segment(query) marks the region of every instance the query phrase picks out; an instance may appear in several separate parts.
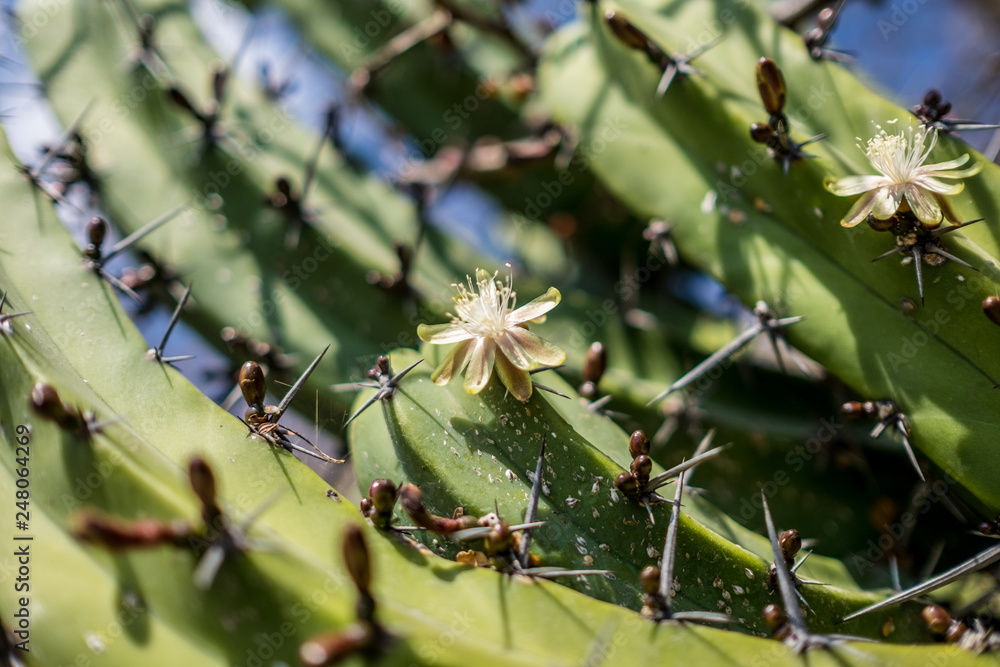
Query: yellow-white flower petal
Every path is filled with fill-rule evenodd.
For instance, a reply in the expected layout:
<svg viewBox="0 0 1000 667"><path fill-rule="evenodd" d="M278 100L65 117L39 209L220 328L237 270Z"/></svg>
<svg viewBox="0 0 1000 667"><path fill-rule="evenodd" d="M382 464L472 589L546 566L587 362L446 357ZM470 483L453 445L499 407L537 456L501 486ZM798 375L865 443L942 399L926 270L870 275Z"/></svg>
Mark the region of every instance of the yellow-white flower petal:
<svg viewBox="0 0 1000 667"><path fill-rule="evenodd" d="M922 165L914 170L915 173L925 173L938 171L951 170L958 168L967 162L969 158L969 154L964 154L957 158L943 162L925 165ZM974 165L971 169L976 169L975 174L981 169L981 165ZM960 174L961 172L955 172Z"/></svg>
<svg viewBox="0 0 1000 667"><path fill-rule="evenodd" d="M890 218L896 213L902 201L902 188L896 185L881 188L875 191L876 195L874 200L873 213L876 218L883 220Z"/></svg>
<svg viewBox="0 0 1000 667"><path fill-rule="evenodd" d="M853 196L882 186L888 184L889 180L882 176L870 175L860 175L858 176L849 176L834 180L827 180L824 185L828 191L837 196Z"/></svg>
<svg viewBox="0 0 1000 667"><path fill-rule="evenodd" d="M448 344L470 339L474 336L469 331L456 324L455 323L435 325L419 324L417 329L418 337L425 342L436 344Z"/></svg>
<svg viewBox="0 0 1000 667"><path fill-rule="evenodd" d="M495 357L496 345L492 339L486 338L477 338L472 344L473 348L465 378L464 387L469 394L478 394L487 385L493 370Z"/></svg>
<svg viewBox="0 0 1000 667"><path fill-rule="evenodd" d="M496 356L496 365L497 373L501 381L507 388L514 397L523 402L528 400L531 396L533 390L529 373L526 371L515 367L503 354Z"/></svg>
<svg viewBox="0 0 1000 667"><path fill-rule="evenodd" d="M464 341L455 346L449 353L444 360L435 370L431 375L431 379L435 384L442 385L446 384L456 375L461 373L469 363L470 355L474 347L474 341Z"/></svg>
<svg viewBox="0 0 1000 667"><path fill-rule="evenodd" d="M561 302L561 294L558 289L551 287L544 294L512 312L508 316L508 323L512 325L534 320L544 315Z"/></svg>
<svg viewBox="0 0 1000 667"><path fill-rule="evenodd" d="M983 169L983 163L976 163L968 168L960 171L949 171L947 172L939 170L927 171L921 175L937 178L944 178L955 179L966 178L977 174Z"/></svg>
<svg viewBox="0 0 1000 667"><path fill-rule="evenodd" d="M866 193L853 205L840 224L845 227L853 227L865 220L872 211L878 192L874 190Z"/></svg>
<svg viewBox="0 0 1000 667"><path fill-rule="evenodd" d="M540 367L549 366L557 366L564 363L566 354L560 347L540 337L527 329L516 327L508 332L506 336L497 341L506 356L515 366L524 370L533 370Z"/></svg>
<svg viewBox="0 0 1000 667"><path fill-rule="evenodd" d="M930 226L936 226L940 223L942 216L941 210L936 200L933 195L912 184L905 185L905 193L906 199L912 211L921 222Z"/></svg>
<svg viewBox="0 0 1000 667"><path fill-rule="evenodd" d="M947 184L930 177L925 176L919 178L914 184L930 192L945 195L953 195L958 194L964 190L964 183Z"/></svg>

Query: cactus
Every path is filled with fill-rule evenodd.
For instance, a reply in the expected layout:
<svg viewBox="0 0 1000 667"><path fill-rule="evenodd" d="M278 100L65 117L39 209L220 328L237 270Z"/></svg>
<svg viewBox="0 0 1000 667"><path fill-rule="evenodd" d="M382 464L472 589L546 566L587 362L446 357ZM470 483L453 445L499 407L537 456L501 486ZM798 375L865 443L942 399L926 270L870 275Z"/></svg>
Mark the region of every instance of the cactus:
<svg viewBox="0 0 1000 667"><path fill-rule="evenodd" d="M928 312L908 315L900 307L901 298L917 301L913 271L870 260L892 246L891 238L860 227L845 231L838 223L850 206L823 189L825 176L868 173L854 139L873 135L872 122L907 121L908 113L872 93L838 65L813 61L795 36L773 24L759 22L759 14L746 4L729 7L733 20L724 40L697 61L705 76L682 79L659 101L654 94L658 73L613 34L597 4L588 9L585 20L553 42L541 67L541 90L557 118L601 129L616 121L623 127L620 137L592 160L593 169L627 202L642 214L663 216L676 222L674 237L682 254L727 283L747 302L778 300L806 320L787 332L793 343L829 368L861 395L879 398L894 396L911 422L916 447L988 506L998 505L993 457L971 454L990 450L997 398L992 392L998 364L986 342L996 335L992 323L979 312L978 304L995 290L996 273L989 207L998 189L998 169L988 163L957 200L963 220L988 219L952 238L959 254L975 266L975 272L951 263L926 270L935 274L927 295ZM765 119L768 112L760 105L753 74L759 56L777 57L788 83L786 108L797 111L792 134L803 139L825 129L830 136L808 148L818 156L793 163L787 175L749 135L750 123ZM690 7L673 24L656 15L657 3L624 2L620 11L668 49L683 50L682 25L708 21L704 8ZM953 157L971 151L949 136L940 136L938 154ZM970 388L959 393L921 391L945 376L949 385ZM641 141L650 161L634 159L635 141ZM663 172L672 174L671 187L664 187ZM818 98L819 94L837 99L836 106ZM858 317L865 323L848 327ZM775 45L763 53L761 44Z"/></svg>
<svg viewBox="0 0 1000 667"><path fill-rule="evenodd" d="M895 464L929 488L942 477L984 535L998 534L990 424L994 424L995 219L997 168L965 173L965 195L906 193L907 206L845 231L856 183L835 180L870 171L852 143L905 114L825 57L822 35L805 45L748 1L706 4L653 0L582 3L576 20L544 39L478 2L324 4L279 0L313 46L350 73L348 104L376 103L400 128L433 141L421 170L384 180L366 172L337 139L337 106L330 106L319 137L286 114L271 95L237 80L201 36L187 4L176 0L69 1L57 7L35 0L22 7L26 50L54 108L69 129L53 151L26 166L2 157L0 248L0 427L5 455L0 494L14 500L12 553L0 559L3 664L422 664L641 664L673 655L710 664L800 664L802 657L829 664L995 664L991 626L958 610L977 584L935 594L935 606L903 601L995 560L995 547L927 584L889 598L823 539L805 562L802 541L816 537L810 514L847 514L841 535L867 535L868 500L808 471L779 483L755 447L765 440L786 460L815 427L813 406L834 401L809 368L790 379L755 361L744 365L759 395L746 397L746 378L716 365L759 339L786 371L789 341L845 382L853 394L846 411L877 420L872 436L895 433ZM476 184L500 201L521 303L554 283L535 312L475 334L495 355L418 343L448 339L451 285L494 263L427 222L428 191L454 178ZM242 423L193 387L174 364L186 358L167 343L181 318L229 357L248 405ZM681 260L715 277L755 310L750 325L719 322L667 294L652 274ZM348 464L331 458L279 421L303 387L316 392L330 412L325 425L349 437ZM104 219L91 221L80 249L55 215L70 185L54 175L53 162L69 166L125 241L112 245ZM170 323L147 345L118 298L173 307ZM927 98L920 114L943 130L929 164L968 152L947 130L941 99ZM295 458L296 453L351 468L359 487L335 489ZM161 284L110 268L125 247L140 248L158 267ZM928 264L922 273L870 260L883 251L879 237ZM453 102L477 94L482 109L450 134L440 127ZM952 202L959 221L986 220L955 235L931 219ZM524 218L539 191L551 199L550 225ZM722 37L690 40L717 12L727 17ZM450 352L486 370L445 371ZM783 505L767 485L802 494L795 506ZM363 45L353 41L370 16L379 28ZM298 378L279 404L265 391ZM658 267L636 279L647 249ZM734 497L756 508L746 527Z"/></svg>

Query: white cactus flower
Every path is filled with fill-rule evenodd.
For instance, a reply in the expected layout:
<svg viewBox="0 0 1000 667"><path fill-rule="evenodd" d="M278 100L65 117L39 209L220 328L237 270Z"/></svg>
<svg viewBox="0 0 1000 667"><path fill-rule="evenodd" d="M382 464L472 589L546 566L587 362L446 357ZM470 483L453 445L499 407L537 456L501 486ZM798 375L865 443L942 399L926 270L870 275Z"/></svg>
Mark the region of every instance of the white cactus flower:
<svg viewBox="0 0 1000 667"><path fill-rule="evenodd" d="M561 348L529 331L525 323L542 317L560 302L562 294L553 286L543 295L515 310L516 298L509 275L506 285L481 269L477 269L475 285L469 276L468 285L456 284L455 310L450 324L432 325L419 324L418 335L423 341L434 344L458 343L430 377L437 384L444 385L455 375L465 372L464 388L470 393L477 394L486 386L495 367L502 382L518 400L527 401L533 392L529 371L548 366L557 366L565 362L565 353Z"/></svg>

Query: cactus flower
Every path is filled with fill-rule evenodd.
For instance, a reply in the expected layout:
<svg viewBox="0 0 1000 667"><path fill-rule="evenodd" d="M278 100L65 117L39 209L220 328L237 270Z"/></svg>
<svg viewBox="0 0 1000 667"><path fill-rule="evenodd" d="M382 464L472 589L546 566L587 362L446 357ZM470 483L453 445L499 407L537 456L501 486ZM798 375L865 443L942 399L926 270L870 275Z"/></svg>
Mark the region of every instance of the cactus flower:
<svg viewBox="0 0 1000 667"><path fill-rule="evenodd" d="M423 341L433 344L458 343L431 375L432 381L439 385L446 384L455 375L465 372L464 388L470 393L477 394L487 385L495 366L502 382L518 400L527 401L533 392L528 371L547 366L557 366L565 361L565 353L561 348L529 331L525 323L543 316L560 302L561 294L554 286L541 296L515 310L516 298L509 275L506 284L477 268L475 285L469 276L468 285L456 284L455 311L450 324L418 325L418 335Z"/></svg>
<svg viewBox="0 0 1000 667"><path fill-rule="evenodd" d="M862 148L879 174L850 176L825 182L825 187L835 195L844 197L865 193L851 208L841 222L844 227L854 227L872 213L877 220L888 220L901 210L910 211L926 228L936 228L944 218L961 225L945 196L959 194L965 186L961 183L947 184L938 179L964 178L978 173L982 167L980 163L964 170L949 172L968 162L968 153L949 161L924 165L937 140L937 131L923 126L901 130L899 134L889 134L877 124L878 134L867 141L867 148ZM930 145L925 148L925 140L930 134Z"/></svg>

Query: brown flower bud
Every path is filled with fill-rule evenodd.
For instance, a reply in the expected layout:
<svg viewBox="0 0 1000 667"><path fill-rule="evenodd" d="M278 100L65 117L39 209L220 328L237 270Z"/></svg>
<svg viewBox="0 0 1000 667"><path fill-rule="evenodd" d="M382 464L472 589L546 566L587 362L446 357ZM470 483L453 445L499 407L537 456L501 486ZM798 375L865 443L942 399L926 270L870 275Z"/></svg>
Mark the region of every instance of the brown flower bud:
<svg viewBox="0 0 1000 667"><path fill-rule="evenodd" d="M216 499L217 490L215 477L211 468L203 458L196 456L189 461L188 468L189 481L194 492L201 502L203 519L207 526L215 526L222 513L217 504Z"/></svg>
<svg viewBox="0 0 1000 667"><path fill-rule="evenodd" d="M966 625L959 621L955 621L949 626L945 634L945 640L950 643L956 643L961 640L968 629Z"/></svg>
<svg viewBox="0 0 1000 667"><path fill-rule="evenodd" d="M388 514L392 512L395 506L397 495L397 487L391 480L385 479L375 479L371 484L369 488L369 495L373 506L376 511L383 514Z"/></svg>
<svg viewBox="0 0 1000 667"><path fill-rule="evenodd" d="M785 105L786 99L786 87L782 72L775 62L768 57L762 57L758 62L756 73L757 86L765 109L772 115L777 115L781 113Z"/></svg>
<svg viewBox="0 0 1000 667"><path fill-rule="evenodd" d="M612 9L605 10L605 20L608 25L617 38L628 47L645 52L647 50L649 41L647 37L627 19Z"/></svg>
<svg viewBox="0 0 1000 667"><path fill-rule="evenodd" d="M792 559L800 551L802 544L802 540L799 532L795 529L790 529L785 531L779 536L778 540L781 551L786 559Z"/></svg>
<svg viewBox="0 0 1000 667"><path fill-rule="evenodd" d="M31 404L36 413L42 417L63 426L72 418L66 407L61 401L54 387L46 383L39 381L33 387L31 393Z"/></svg>
<svg viewBox="0 0 1000 667"><path fill-rule="evenodd" d="M647 595L654 595L658 593L661 571L658 566L652 565L644 568L641 573L640 578L641 585L643 592Z"/></svg>
<svg viewBox="0 0 1000 667"><path fill-rule="evenodd" d="M753 140L758 143L762 143L766 144L771 141L775 133L774 129L768 123L752 123L750 127L750 135Z"/></svg>
<svg viewBox="0 0 1000 667"><path fill-rule="evenodd" d="M984 314L995 324L1000 325L1000 298L993 296L989 296L984 299L982 306Z"/></svg>
<svg viewBox="0 0 1000 667"><path fill-rule="evenodd" d="M252 406L259 405L263 403L266 391L266 386L263 372L259 364L253 361L248 361L242 366L239 376L239 385L243 395L248 405Z"/></svg>
<svg viewBox="0 0 1000 667"><path fill-rule="evenodd" d="M647 436L643 430L636 430L631 434L629 442L629 452L632 457L635 458L641 455L648 455L650 452L650 442Z"/></svg>
<svg viewBox="0 0 1000 667"><path fill-rule="evenodd" d="M96 249L100 248L105 239L107 230L107 222L103 219L99 217L94 217L87 225L86 229L88 238L91 245Z"/></svg>
<svg viewBox="0 0 1000 667"><path fill-rule="evenodd" d="M636 457L632 462L631 467L631 471L635 478L638 485L641 487L648 484L652 467L652 461L649 456L643 454Z"/></svg>
<svg viewBox="0 0 1000 667"><path fill-rule="evenodd" d="M936 634L941 635L945 634L948 630L952 623L950 615L944 608L938 605L926 605L921 614L924 621L930 631Z"/></svg>
<svg viewBox="0 0 1000 667"><path fill-rule="evenodd" d="M371 566L369 553L361 527L351 523L345 530L343 545L343 553L346 567L357 588L363 595L368 594L371 577Z"/></svg>
<svg viewBox="0 0 1000 667"><path fill-rule="evenodd" d="M375 628L370 623L355 623L340 631L311 639L301 645L299 651L299 657L302 662L309 667L319 667L341 662L353 655L369 647L374 641L376 634Z"/></svg>
<svg viewBox="0 0 1000 667"><path fill-rule="evenodd" d="M589 348L585 356L583 371L583 377L584 381L597 385L600 381L606 368L607 360L607 355L605 346L600 342L593 342Z"/></svg>
<svg viewBox="0 0 1000 667"><path fill-rule="evenodd" d="M776 633L781 627L785 625L787 618L782 608L774 604L768 604L763 611L763 617L766 624L772 633Z"/></svg>
<svg viewBox="0 0 1000 667"><path fill-rule="evenodd" d="M615 478L615 487L627 497L635 497L639 495L639 486L635 476L630 472L622 472Z"/></svg>
<svg viewBox="0 0 1000 667"><path fill-rule="evenodd" d="M76 517L72 531L75 536L82 541L99 545L112 550L135 548L152 548L167 543L174 543L185 539L192 534L192 527L184 521L163 521L155 519L144 519L129 521L107 517L90 512L84 512Z"/></svg>

